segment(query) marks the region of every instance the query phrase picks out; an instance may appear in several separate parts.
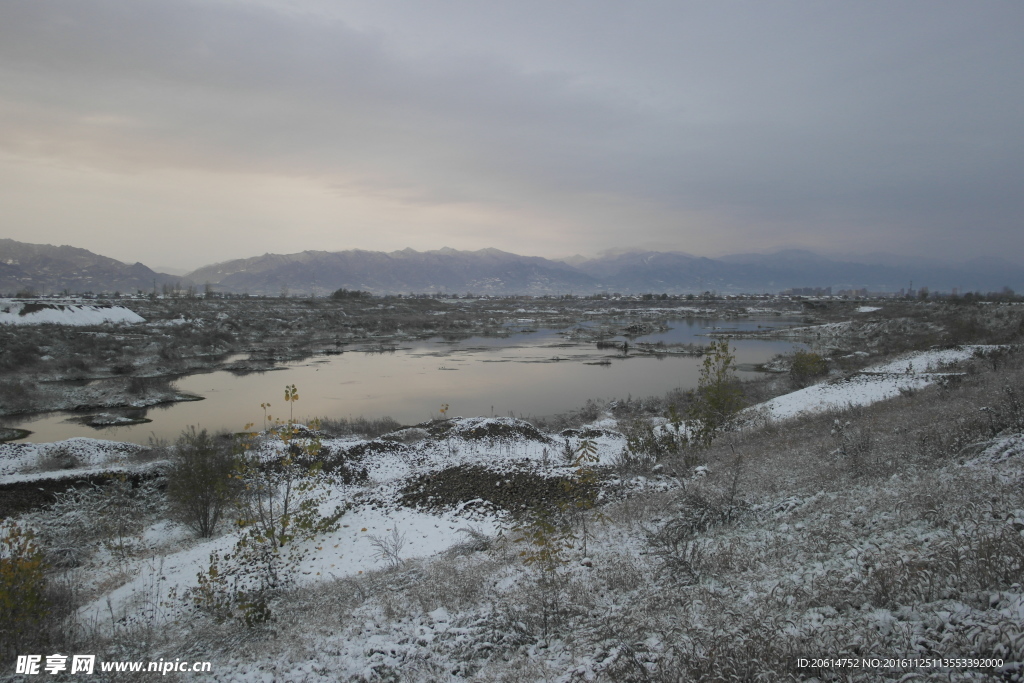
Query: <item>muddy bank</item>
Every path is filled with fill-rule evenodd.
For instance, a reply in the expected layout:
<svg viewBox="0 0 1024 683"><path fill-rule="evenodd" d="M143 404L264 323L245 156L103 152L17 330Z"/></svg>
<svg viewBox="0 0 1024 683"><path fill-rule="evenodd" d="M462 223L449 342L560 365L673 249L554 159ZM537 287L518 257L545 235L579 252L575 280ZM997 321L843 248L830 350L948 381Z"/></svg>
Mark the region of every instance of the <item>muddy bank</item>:
<svg viewBox="0 0 1024 683"><path fill-rule="evenodd" d="M50 478L0 484L0 519L16 516L55 503L56 495L72 489L80 489L104 486L121 477L125 477L136 488L145 482L157 479L162 475L157 472L118 473L108 472L106 473L92 473L74 476Z"/></svg>

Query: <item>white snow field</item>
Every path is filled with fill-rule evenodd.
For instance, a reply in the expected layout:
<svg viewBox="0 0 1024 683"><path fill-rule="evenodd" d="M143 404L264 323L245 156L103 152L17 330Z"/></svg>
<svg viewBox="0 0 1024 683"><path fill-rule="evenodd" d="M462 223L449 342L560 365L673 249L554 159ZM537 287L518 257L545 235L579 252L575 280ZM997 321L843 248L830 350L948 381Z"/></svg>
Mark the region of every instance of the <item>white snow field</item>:
<svg viewBox="0 0 1024 683"><path fill-rule="evenodd" d="M80 303L56 302L27 302L12 300L0 300L0 324L21 325L32 325L49 324L75 326L87 326L108 323L144 323L145 319L127 308L120 306L110 306Z"/></svg>
<svg viewBox="0 0 1024 683"><path fill-rule="evenodd" d="M884 364L870 367L851 376L814 385L770 400L762 404L746 409L748 414L762 414L774 420L786 420L802 415L868 405L898 396L901 392L912 391L946 379L952 374L947 368L979 354L1001 347L972 345L950 349L932 350L907 354Z"/></svg>

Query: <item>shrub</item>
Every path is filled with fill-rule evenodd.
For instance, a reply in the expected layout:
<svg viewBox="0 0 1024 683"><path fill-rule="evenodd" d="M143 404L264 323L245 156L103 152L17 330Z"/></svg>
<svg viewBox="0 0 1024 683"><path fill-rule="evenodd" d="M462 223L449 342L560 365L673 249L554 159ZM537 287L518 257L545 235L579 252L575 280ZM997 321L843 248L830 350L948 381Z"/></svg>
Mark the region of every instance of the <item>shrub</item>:
<svg viewBox="0 0 1024 683"><path fill-rule="evenodd" d="M38 392L35 385L29 381L11 380L0 380L0 405L6 413L28 412L33 408L33 404Z"/></svg>
<svg viewBox="0 0 1024 683"><path fill-rule="evenodd" d="M651 548L650 552L660 565L659 576L667 577L671 582L686 585L699 582L709 560L708 553L709 543L705 536L711 529L736 522L747 513L747 506L736 498L737 475L730 492L718 495L707 495L698 491L686 494L681 501L676 513L656 531L648 534L647 542ZM737 458L736 467L741 466Z"/></svg>
<svg viewBox="0 0 1024 683"><path fill-rule="evenodd" d="M394 419L388 416L376 419L370 419L360 416L355 418L340 418L336 419L322 418L319 422L319 427L327 436L336 437L358 435L371 439L402 429L402 425Z"/></svg>
<svg viewBox="0 0 1024 683"><path fill-rule="evenodd" d="M50 610L46 592L47 587L43 555L32 534L13 523L6 527L0 535L0 659L7 659L18 654L24 654L25 649L39 640L40 628L45 622Z"/></svg>
<svg viewBox="0 0 1024 683"><path fill-rule="evenodd" d="M124 561L136 551L147 520L158 506L159 494L156 481L121 474L108 479L101 477L90 485L54 494L54 502L40 521L40 534L45 542L48 565L56 567L67 568L79 566L86 557L98 547L106 548L118 561Z"/></svg>
<svg viewBox="0 0 1024 683"><path fill-rule="evenodd" d="M692 429L692 440L698 445L706 447L722 432L727 429L742 406L742 390L735 376L736 356L730 348L727 340L713 341L704 358L693 403L689 406L689 416L693 422Z"/></svg>
<svg viewBox="0 0 1024 683"><path fill-rule="evenodd" d="M147 380L141 377L133 376L128 381L126 388L127 393L132 396L141 396L145 394L148 384Z"/></svg>
<svg viewBox="0 0 1024 683"><path fill-rule="evenodd" d="M210 615L217 621L233 618L251 628L272 620L270 600L278 591L292 586L299 567L310 551L302 543L336 530L344 509L337 505L331 514L322 514L321 507L328 498L328 491L321 486L322 463L316 460L323 449L319 440L312 436L320 425L313 423L313 431L302 430L290 422L273 429L268 458L258 452L254 433L242 444L244 453L239 458L236 472L244 487L237 499L240 515L237 522L243 533L230 554L211 553L209 568L198 573L198 585L185 593L195 608ZM286 400L293 401L298 397L293 385L286 390Z"/></svg>
<svg viewBox="0 0 1024 683"><path fill-rule="evenodd" d="M669 413L670 423L658 431L647 418L634 419L622 432L626 439L626 445L622 452L613 459L613 467L622 476L646 473L658 462L681 453L687 448L687 437L681 428L682 423L672 405Z"/></svg>
<svg viewBox="0 0 1024 683"><path fill-rule="evenodd" d="M105 538L104 545L108 550L122 561L128 558L137 547L145 526L144 518L148 507L147 494L152 492L138 488L126 475L118 475L106 485L96 489L99 516L97 522Z"/></svg>
<svg viewBox="0 0 1024 683"><path fill-rule="evenodd" d="M827 374L828 366L825 360L820 354L802 350L798 350L793 355L789 374L794 384L799 387L807 386L816 378Z"/></svg>
<svg viewBox="0 0 1024 683"><path fill-rule="evenodd" d="M82 467L84 463L81 457L71 448L66 444L61 444L53 447L38 456L37 470L46 472L73 469Z"/></svg>
<svg viewBox="0 0 1024 683"><path fill-rule="evenodd" d="M359 290L349 290L346 288L340 288L332 293L331 297L335 300L368 298L372 296L370 292Z"/></svg>
<svg viewBox="0 0 1024 683"><path fill-rule="evenodd" d="M11 371L20 370L34 366L39 363L42 355L34 341L15 338L8 338L0 351L0 369Z"/></svg>
<svg viewBox="0 0 1024 683"><path fill-rule="evenodd" d="M168 475L168 494L172 507L179 520L203 538L212 536L223 515L235 499L238 491L237 480L233 478L236 461L230 436L225 433L212 436L204 429L197 432L194 426L179 435L172 453L172 462Z"/></svg>
<svg viewBox="0 0 1024 683"><path fill-rule="evenodd" d="M883 473L877 466L879 462L869 462L868 458L874 447L874 440L871 432L865 428L854 428L850 421L843 421L836 418L830 431L835 449L832 454L839 456L847 465L854 476L861 476L869 473L878 474Z"/></svg>

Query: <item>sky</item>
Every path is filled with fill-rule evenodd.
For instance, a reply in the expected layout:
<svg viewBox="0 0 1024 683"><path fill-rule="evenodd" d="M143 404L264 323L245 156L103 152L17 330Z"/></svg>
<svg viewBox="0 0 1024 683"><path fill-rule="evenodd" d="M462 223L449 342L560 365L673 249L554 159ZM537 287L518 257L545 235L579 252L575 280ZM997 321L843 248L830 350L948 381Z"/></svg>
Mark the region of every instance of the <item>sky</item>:
<svg viewBox="0 0 1024 683"><path fill-rule="evenodd" d="M997 257L1024 265L1024 3L1008 1L652 0L628 3L604 0L0 0L0 238L83 247L127 262L186 269L234 258L308 250L497 249L550 258L624 248L678 251L707 256L803 248L838 257L880 252L947 261Z"/></svg>

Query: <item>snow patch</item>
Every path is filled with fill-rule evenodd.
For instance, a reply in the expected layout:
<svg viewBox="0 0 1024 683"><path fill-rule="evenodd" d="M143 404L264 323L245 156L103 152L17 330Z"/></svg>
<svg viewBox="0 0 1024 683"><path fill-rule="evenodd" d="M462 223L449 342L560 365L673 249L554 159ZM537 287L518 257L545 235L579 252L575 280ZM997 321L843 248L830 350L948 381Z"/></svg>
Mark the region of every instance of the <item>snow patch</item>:
<svg viewBox="0 0 1024 683"><path fill-rule="evenodd" d="M773 399L747 409L745 413L751 416L762 414L776 420L785 420L802 415L869 405L876 402L896 397L902 392L917 390L944 379L947 375L937 371L971 358L981 352L1001 347L976 345L932 350L907 354L887 363L869 368L856 375L808 387Z"/></svg>
<svg viewBox="0 0 1024 683"><path fill-rule="evenodd" d="M108 323L125 323L129 324L144 323L145 319L134 312L122 306L111 306L92 304L14 301L10 300L0 300L0 324L25 325L53 324L75 326L87 326Z"/></svg>

